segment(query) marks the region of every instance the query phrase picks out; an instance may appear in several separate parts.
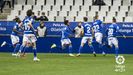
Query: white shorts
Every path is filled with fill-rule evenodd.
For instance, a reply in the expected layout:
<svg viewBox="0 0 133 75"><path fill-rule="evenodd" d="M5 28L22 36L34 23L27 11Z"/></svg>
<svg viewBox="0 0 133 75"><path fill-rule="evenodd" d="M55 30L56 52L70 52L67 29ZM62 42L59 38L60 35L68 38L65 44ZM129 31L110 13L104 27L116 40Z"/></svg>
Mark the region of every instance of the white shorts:
<svg viewBox="0 0 133 75"><path fill-rule="evenodd" d="M109 37L108 40L108 45L112 46L113 44L116 48L117 45L118 48L118 41L116 37Z"/></svg>
<svg viewBox="0 0 133 75"><path fill-rule="evenodd" d="M29 43L33 43L37 41L37 40L34 34L24 34L23 37L23 42L27 41L25 42Z"/></svg>
<svg viewBox="0 0 133 75"><path fill-rule="evenodd" d="M61 45L63 46L65 44L71 44L71 42L69 38L65 39L61 39Z"/></svg>
<svg viewBox="0 0 133 75"><path fill-rule="evenodd" d="M94 34L96 35L95 36L96 42L97 42L101 44L102 44L102 42L103 34L99 32L98 32Z"/></svg>
<svg viewBox="0 0 133 75"><path fill-rule="evenodd" d="M15 35L11 35L11 37L10 35L11 41L13 45L17 43L19 43L19 37Z"/></svg>
<svg viewBox="0 0 133 75"><path fill-rule="evenodd" d="M88 41L90 43L92 43L92 37L83 37L81 41L81 43L86 43Z"/></svg>

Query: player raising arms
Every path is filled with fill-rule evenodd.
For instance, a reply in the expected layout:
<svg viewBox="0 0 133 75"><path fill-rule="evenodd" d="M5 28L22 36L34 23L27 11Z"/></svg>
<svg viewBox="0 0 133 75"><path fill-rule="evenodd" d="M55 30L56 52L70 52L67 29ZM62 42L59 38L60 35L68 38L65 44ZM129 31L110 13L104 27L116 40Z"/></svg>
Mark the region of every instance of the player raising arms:
<svg viewBox="0 0 133 75"><path fill-rule="evenodd" d="M16 56L16 51L19 50L20 46L19 34L20 35L22 35L24 33L20 31L23 31L23 26L21 20L17 20L16 22L17 22L14 26L10 37L11 39L12 44L8 43L5 41L1 44L1 47L5 46L3 45L13 46L14 48L13 53L12 51L12 56Z"/></svg>
<svg viewBox="0 0 133 75"><path fill-rule="evenodd" d="M69 49L69 56L74 56L72 53L72 44L69 38L69 37L73 32L73 30L68 26L70 25L68 20L65 20L64 22L65 26L62 31L61 42L61 47L56 45L57 44L53 44L51 47L51 48L55 48L56 47L62 49L66 48L68 45Z"/></svg>
<svg viewBox="0 0 133 75"><path fill-rule="evenodd" d="M125 38L126 38L125 35L124 35L118 31L119 29L119 27L116 23L116 19L114 17L112 20L113 23L110 25L109 26L107 30L108 42L108 44L111 48L113 44L115 47L115 55L117 58L119 49L118 43L118 39L117 41L116 35L119 33L120 34Z"/></svg>
<svg viewBox="0 0 133 75"><path fill-rule="evenodd" d="M19 53L21 53L21 51L25 50L23 49L28 49L28 47L26 45L29 43L33 44L32 45L32 46L34 53L34 57L33 61L39 61L41 60L37 58L37 54L36 43L37 40L34 33L35 31L35 30L32 24L33 24L33 19L31 15L32 15L32 10L28 10L27 13L27 15L23 21L24 27L24 33L23 38L23 42L20 48Z"/></svg>
<svg viewBox="0 0 133 75"><path fill-rule="evenodd" d="M102 53L105 57L105 52L104 52L102 48L102 44L103 34L103 26L102 21L98 19L99 17L97 14L94 19L96 20L93 22L93 24L94 36L96 41L99 45L100 50L102 50L103 52Z"/></svg>
<svg viewBox="0 0 133 75"><path fill-rule="evenodd" d="M84 21L82 25L83 25L84 31L83 35L84 35L82 39L81 44L79 48L77 56L80 56L81 52L82 49L85 43L88 42L88 44L90 47L90 48L93 52L94 56L96 56L92 43L93 36L92 38L93 31L92 27L93 26L88 23L88 21L87 23L88 19L87 17L82 18L84 19Z"/></svg>

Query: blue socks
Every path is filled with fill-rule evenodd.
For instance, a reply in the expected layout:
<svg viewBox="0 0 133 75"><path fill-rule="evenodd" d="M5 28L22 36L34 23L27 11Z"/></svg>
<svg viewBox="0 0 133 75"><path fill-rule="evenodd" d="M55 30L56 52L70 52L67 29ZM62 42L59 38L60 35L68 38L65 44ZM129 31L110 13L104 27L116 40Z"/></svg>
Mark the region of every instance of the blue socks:
<svg viewBox="0 0 133 75"><path fill-rule="evenodd" d="M90 47L90 48L93 52L94 53L95 53L94 48L91 44Z"/></svg>
<svg viewBox="0 0 133 75"><path fill-rule="evenodd" d="M72 46L70 44L69 49L69 54L73 53L72 52Z"/></svg>
<svg viewBox="0 0 133 75"><path fill-rule="evenodd" d="M16 44L16 45L13 52L15 54L18 49L19 51L20 44Z"/></svg>
<svg viewBox="0 0 133 75"><path fill-rule="evenodd" d="M116 58L118 55L118 51L120 49L116 47L115 50Z"/></svg>
<svg viewBox="0 0 133 75"><path fill-rule="evenodd" d="M37 57L37 52L36 48L33 48L34 56L35 57Z"/></svg>
<svg viewBox="0 0 133 75"><path fill-rule="evenodd" d="M25 46L21 45L19 51L20 53L24 50Z"/></svg>
<svg viewBox="0 0 133 75"><path fill-rule="evenodd" d="M80 54L83 47L81 46L80 45L78 52L78 54Z"/></svg>

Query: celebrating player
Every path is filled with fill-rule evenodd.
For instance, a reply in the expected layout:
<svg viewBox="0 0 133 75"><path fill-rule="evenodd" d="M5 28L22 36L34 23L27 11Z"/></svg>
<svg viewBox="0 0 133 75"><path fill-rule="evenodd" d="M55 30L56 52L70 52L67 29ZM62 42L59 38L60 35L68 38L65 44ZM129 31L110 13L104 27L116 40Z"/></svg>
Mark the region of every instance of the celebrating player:
<svg viewBox="0 0 133 75"><path fill-rule="evenodd" d="M31 15L32 15L32 10L28 10L27 13L27 15L23 21L24 27L24 33L23 38L23 42L21 46L18 54L20 54L22 50L26 49L24 50L28 49L27 44L30 43L32 44L32 46L34 53L34 57L33 61L39 61L41 60L37 58L37 54L36 43L37 40L35 34L34 35L35 30L32 24L33 24L33 19Z"/></svg>
<svg viewBox="0 0 133 75"><path fill-rule="evenodd" d="M108 44L111 48L113 44L115 47L115 55L117 58L119 49L118 42L118 41L116 37L117 33L121 34L122 35L123 35L124 38L126 38L125 35L122 34L118 31L119 29L119 27L116 23L116 19L114 17L112 20L113 23L110 25L109 26L107 30L108 42Z"/></svg>
<svg viewBox="0 0 133 75"><path fill-rule="evenodd" d="M5 46L3 45L13 46L14 48L12 55L12 56L16 56L16 51L19 50L20 44L19 35L23 35L22 34L21 30L23 30L23 26L21 21L19 20L16 21L18 22L14 25L10 38L11 36L11 40L12 44L8 43L5 41L1 44L1 47Z"/></svg>
<svg viewBox="0 0 133 75"><path fill-rule="evenodd" d="M102 35L103 31L103 26L102 21L98 19L99 17L97 14L95 17L95 21L93 23L94 36L96 41L99 45L99 48L103 51L102 54L105 55L105 53L102 48L102 44L103 34Z"/></svg>
<svg viewBox="0 0 133 75"><path fill-rule="evenodd" d="M73 32L73 30L68 26L70 25L68 20L65 20L64 22L65 26L62 31L61 42L61 47L56 45L57 44L54 44L50 47L53 48L57 47L63 49L67 47L68 45L69 49L69 56L74 56L72 53L72 45L70 40L69 37Z"/></svg>
<svg viewBox="0 0 133 75"><path fill-rule="evenodd" d="M93 52L94 56L96 56L92 43L92 38L93 40L92 33L93 35L92 24L91 26L88 22L87 23L88 19L87 17L82 18L84 19L84 21L82 25L83 25L84 31L84 35L82 39L81 44L79 48L77 56L80 56L81 52L82 49L85 43L88 42L88 44L90 47L90 48Z"/></svg>

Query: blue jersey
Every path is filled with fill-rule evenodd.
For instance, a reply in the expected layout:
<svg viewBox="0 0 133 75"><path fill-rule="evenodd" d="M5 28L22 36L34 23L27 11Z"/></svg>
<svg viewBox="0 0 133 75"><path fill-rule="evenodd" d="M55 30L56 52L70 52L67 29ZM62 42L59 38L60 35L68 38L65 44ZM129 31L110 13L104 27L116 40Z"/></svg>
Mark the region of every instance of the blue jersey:
<svg viewBox="0 0 133 75"><path fill-rule="evenodd" d="M34 34L34 31L32 27L30 26L29 25L29 24L33 24L33 18L32 17L28 17L28 16L23 20L24 30L24 34Z"/></svg>
<svg viewBox="0 0 133 75"><path fill-rule="evenodd" d="M68 38L71 33L72 35L72 31L69 26L65 26L62 31L62 35L61 39L67 39Z"/></svg>
<svg viewBox="0 0 133 75"><path fill-rule="evenodd" d="M102 21L100 20L95 20L93 23L93 28L95 33L100 32L102 33L103 28L102 23Z"/></svg>
<svg viewBox="0 0 133 75"><path fill-rule="evenodd" d="M14 29L17 31L21 31L23 29L20 28L18 23L16 23L13 28ZM12 31L11 35L19 36L18 35L18 33L14 31Z"/></svg>
<svg viewBox="0 0 133 75"><path fill-rule="evenodd" d="M91 25L87 22L85 22L81 25L83 25L84 31L84 36L90 36L88 37L92 36L92 25Z"/></svg>
<svg viewBox="0 0 133 75"><path fill-rule="evenodd" d="M119 29L118 25L116 23L112 23L114 24L109 25L107 34L109 38L110 37L115 37L116 36Z"/></svg>

